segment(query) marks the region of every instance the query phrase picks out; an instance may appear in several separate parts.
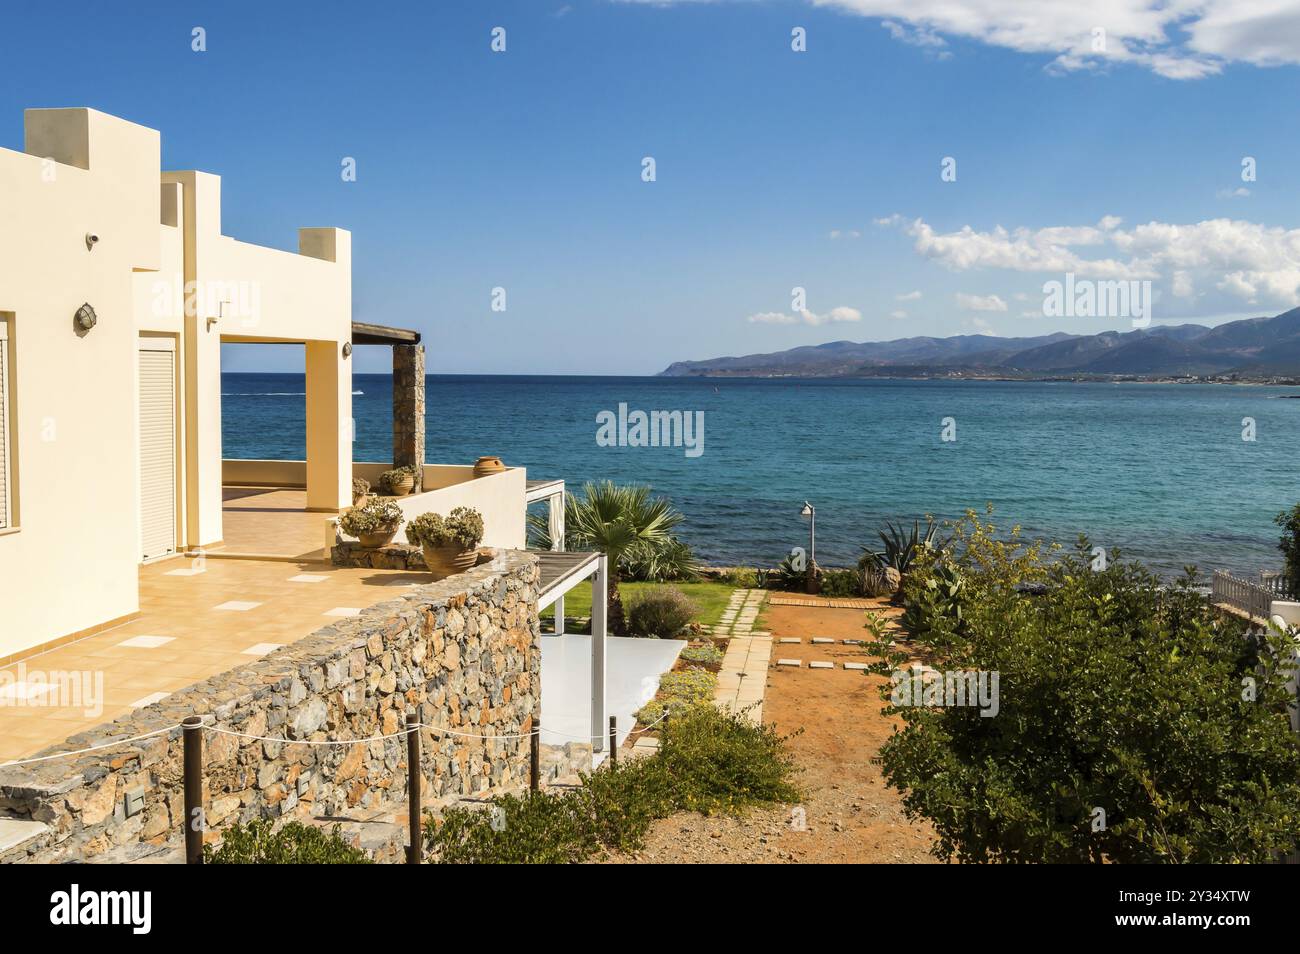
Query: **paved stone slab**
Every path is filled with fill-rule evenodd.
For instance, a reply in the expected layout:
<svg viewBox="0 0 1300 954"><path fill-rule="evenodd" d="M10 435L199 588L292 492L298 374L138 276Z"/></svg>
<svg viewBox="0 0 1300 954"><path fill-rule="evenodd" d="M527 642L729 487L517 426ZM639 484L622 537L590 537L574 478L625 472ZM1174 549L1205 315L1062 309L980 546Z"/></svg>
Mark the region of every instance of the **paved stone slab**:
<svg viewBox="0 0 1300 954"><path fill-rule="evenodd" d="M845 670L860 671L868 671L869 665L865 663L847 662L843 664Z"/></svg>
<svg viewBox="0 0 1300 954"><path fill-rule="evenodd" d="M801 643L801 639L794 637L782 637L784 638L779 638L778 642L784 644L797 644Z"/></svg>
<svg viewBox="0 0 1300 954"><path fill-rule="evenodd" d="M834 642L834 640L830 638L822 637L815 637L811 639L811 644L830 644Z"/></svg>
<svg viewBox="0 0 1300 954"><path fill-rule="evenodd" d="M844 639L842 642L846 645L851 645L858 646L863 645L864 641L860 639Z"/></svg>
<svg viewBox="0 0 1300 954"><path fill-rule="evenodd" d="M827 661L813 661L809 663L809 668L816 669L835 669L835 663Z"/></svg>
<svg viewBox="0 0 1300 954"><path fill-rule="evenodd" d="M800 667L801 665L801 661L797 659L782 658L777 660L777 666Z"/></svg>
<svg viewBox="0 0 1300 954"><path fill-rule="evenodd" d="M11 819L0 819L0 851L5 851L18 846L29 840L38 836L49 830L49 826L43 822Z"/></svg>

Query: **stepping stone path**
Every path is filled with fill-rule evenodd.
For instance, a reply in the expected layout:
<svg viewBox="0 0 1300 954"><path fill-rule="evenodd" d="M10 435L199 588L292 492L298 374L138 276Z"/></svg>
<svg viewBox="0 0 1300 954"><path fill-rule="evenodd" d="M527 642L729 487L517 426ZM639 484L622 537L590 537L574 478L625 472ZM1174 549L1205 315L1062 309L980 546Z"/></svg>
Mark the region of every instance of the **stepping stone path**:
<svg viewBox="0 0 1300 954"><path fill-rule="evenodd" d="M815 637L811 639L811 644L830 644L834 643L834 640L830 638L820 637Z"/></svg>
<svg viewBox="0 0 1300 954"><path fill-rule="evenodd" d="M718 676L714 699L716 706L736 712L747 710L747 717L756 724L761 722L767 673L771 658L772 639L769 632L754 631L753 626L767 594L765 590L738 590L733 591L728 607L712 630L712 635L730 637Z"/></svg>
<svg viewBox="0 0 1300 954"><path fill-rule="evenodd" d="M800 660L789 658L782 658L777 661L777 666L798 667L802 665Z"/></svg>
<svg viewBox="0 0 1300 954"><path fill-rule="evenodd" d="M813 661L809 663L809 668L814 669L835 669L835 663L828 661Z"/></svg>
<svg viewBox="0 0 1300 954"><path fill-rule="evenodd" d="M770 635L770 633L754 631L754 626L763 603L767 596L766 591L759 589L737 589L732 592L728 606L723 612L719 621L712 629L712 634L716 636L739 635Z"/></svg>

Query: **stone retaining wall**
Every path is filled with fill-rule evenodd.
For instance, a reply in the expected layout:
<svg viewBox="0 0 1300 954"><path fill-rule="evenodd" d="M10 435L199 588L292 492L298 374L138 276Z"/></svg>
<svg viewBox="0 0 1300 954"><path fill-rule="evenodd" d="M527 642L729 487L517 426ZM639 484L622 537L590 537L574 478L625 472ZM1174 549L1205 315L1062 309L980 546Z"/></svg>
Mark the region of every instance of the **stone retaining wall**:
<svg viewBox="0 0 1300 954"><path fill-rule="evenodd" d="M424 803L435 810L462 797L527 786L530 747L527 739L495 740L485 736L527 734L538 710L541 649L536 607L538 572L536 559L520 551L501 551L493 561L446 580L415 588L249 664L205 680L129 716L78 735L38 755L89 747L150 732L198 714L213 725L270 742L204 731L205 793L210 841L226 826L259 817L366 816L406 801L406 737L343 746L293 744L394 734L402 728L404 712L416 708L420 721ZM0 861L128 860L172 851L182 842L182 744L180 728L149 739L69 759L0 768L0 821L43 823L46 827L0 856Z"/></svg>

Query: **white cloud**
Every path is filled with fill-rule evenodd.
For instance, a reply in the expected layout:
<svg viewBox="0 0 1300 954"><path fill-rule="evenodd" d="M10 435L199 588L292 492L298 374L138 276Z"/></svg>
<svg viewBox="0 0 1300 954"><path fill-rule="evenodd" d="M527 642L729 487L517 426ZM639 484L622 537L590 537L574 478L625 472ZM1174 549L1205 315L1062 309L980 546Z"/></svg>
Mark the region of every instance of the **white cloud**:
<svg viewBox="0 0 1300 954"><path fill-rule="evenodd" d="M1237 62L1263 67L1300 64L1300 4L1291 0L1076 0L809 0L813 5L880 20L892 37L942 59L951 56L950 38L961 38L1022 53L1049 56L1049 68L1056 71L1073 71L1117 64L1133 64L1174 80L1193 80L1220 73L1227 64ZM618 3L665 7L706 3L715 0L613 0Z"/></svg>
<svg viewBox="0 0 1300 954"><path fill-rule="evenodd" d="M909 313L904 310L896 310L890 313L890 317L894 319L903 319L907 317Z"/></svg>
<svg viewBox="0 0 1300 954"><path fill-rule="evenodd" d="M855 239L860 238L862 233L857 230L848 230L834 229L829 232L829 238L833 240L842 239Z"/></svg>
<svg viewBox="0 0 1300 954"><path fill-rule="evenodd" d="M1149 222L1124 229L1112 216L1095 226L1082 226L977 230L967 226L955 232L939 233L921 219L900 226L914 239L914 251L957 272L983 268L1042 274L1073 272L1079 278L1164 281L1173 296L1193 298L1195 288L1215 288L1223 295L1225 307L1249 303L1293 307L1300 304L1300 231L1221 217L1188 224Z"/></svg>
<svg viewBox="0 0 1300 954"><path fill-rule="evenodd" d="M959 37L1024 53L1049 55L1052 69L1070 71L1118 63L1136 64L1171 79L1195 79L1218 73L1230 61L1266 66L1300 63L1300 5L1291 0L1092 0L1086 4L1075 0L811 0L814 4L882 20L882 26L900 41L932 49L946 45L946 37Z"/></svg>
<svg viewBox="0 0 1300 954"><path fill-rule="evenodd" d="M922 292L918 290L896 295L895 299L900 302L917 300L922 297Z"/></svg>
<svg viewBox="0 0 1300 954"><path fill-rule="evenodd" d="M955 297L959 306L964 310L974 311L1003 312L1007 311L1007 304L1002 298L995 294L983 296L961 293L957 293Z"/></svg>
<svg viewBox="0 0 1300 954"><path fill-rule="evenodd" d="M793 314L774 312L759 313L748 316L747 321L751 323L776 324L793 324L800 323L815 326L831 323L856 322L861 320L861 314L859 310L846 306L838 306L823 314L819 314L806 310Z"/></svg>
<svg viewBox="0 0 1300 954"><path fill-rule="evenodd" d="M1216 197L1221 199L1240 198L1248 197L1251 194L1248 188L1243 186L1232 189L1221 189L1216 192Z"/></svg>

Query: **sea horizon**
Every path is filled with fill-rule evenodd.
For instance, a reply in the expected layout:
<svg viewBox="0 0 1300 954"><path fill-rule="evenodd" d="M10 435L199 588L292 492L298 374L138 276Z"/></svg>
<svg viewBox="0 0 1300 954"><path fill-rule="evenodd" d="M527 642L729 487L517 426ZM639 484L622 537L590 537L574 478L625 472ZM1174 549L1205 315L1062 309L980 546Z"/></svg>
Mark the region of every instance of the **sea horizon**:
<svg viewBox="0 0 1300 954"><path fill-rule="evenodd" d="M775 566L794 546L808 546L808 524L798 513L805 498L817 507L817 559L823 565L852 565L885 521L950 520L992 502L998 526L1021 525L1024 536L1072 545L1080 534L1169 578L1194 563L1204 581L1215 568L1251 575L1280 565L1272 519L1293 494L1290 475L1300 446L1287 386L1224 388L1207 383L1029 381L447 373L427 374L426 463L467 463L493 453L537 478L563 478L574 493L590 480L645 484L669 498L686 516L680 532L703 564ZM223 372L223 456L299 460L305 455L304 375L290 372ZM637 411L700 414L703 450L693 457L682 447L601 446L597 439L601 412ZM356 373L354 380L355 461L391 459L391 374ZM537 385L521 393L520 381Z"/></svg>

